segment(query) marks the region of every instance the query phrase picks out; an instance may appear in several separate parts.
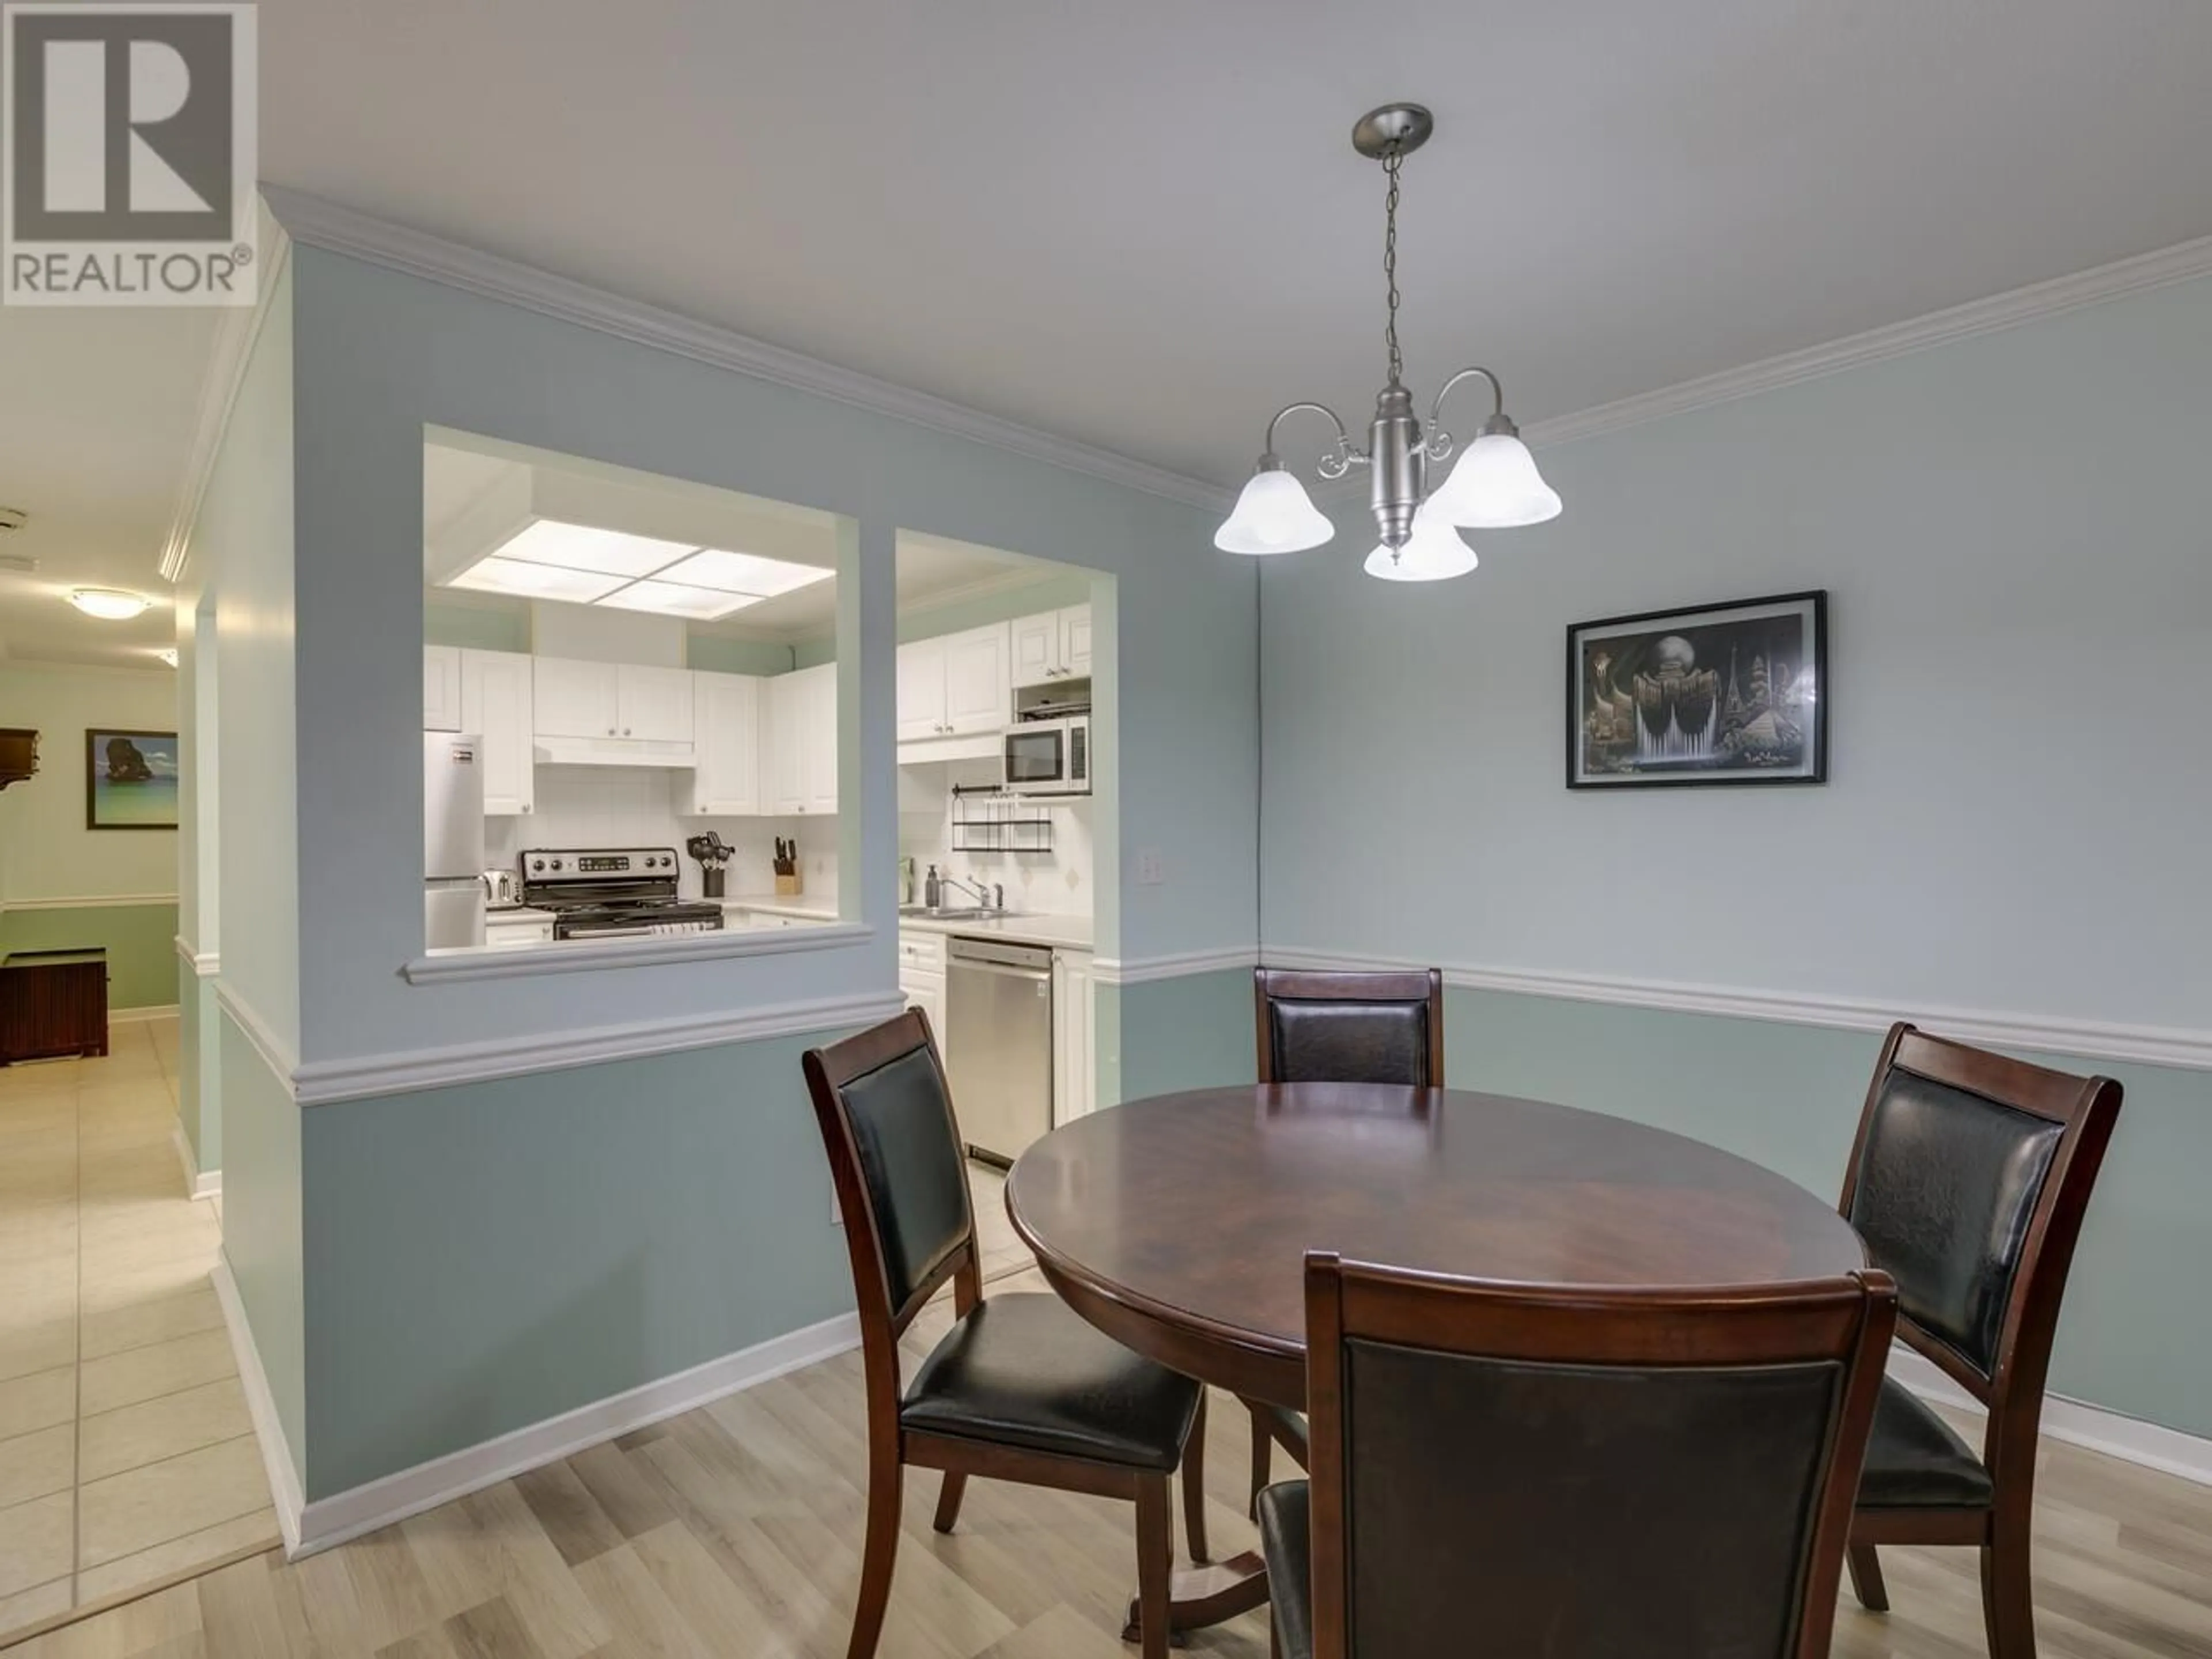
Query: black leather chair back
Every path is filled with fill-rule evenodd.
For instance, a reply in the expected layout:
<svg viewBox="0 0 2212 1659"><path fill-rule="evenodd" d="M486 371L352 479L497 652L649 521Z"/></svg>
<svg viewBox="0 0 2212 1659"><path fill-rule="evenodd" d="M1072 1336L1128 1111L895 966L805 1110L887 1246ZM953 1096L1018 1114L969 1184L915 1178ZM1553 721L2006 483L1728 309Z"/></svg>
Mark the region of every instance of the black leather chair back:
<svg viewBox="0 0 2212 1659"><path fill-rule="evenodd" d="M1784 1656L1823 1652L1863 1452L1894 1314L1894 1292L1879 1274L1749 1296L1736 1292L1561 1296L1540 1287L1467 1285L1309 1258L1310 1395L1315 1397L1313 1521L1316 1654L1336 1591L1321 1593L1329 1553L1340 1551L1343 1654L1425 1659L1467 1655ZM1324 1345L1313 1304L1316 1266L1346 1279L1336 1342Z"/></svg>
<svg viewBox="0 0 2212 1659"><path fill-rule="evenodd" d="M1261 969L1255 972L1255 1011L1258 1024L1260 1080L1264 1083L1366 1083L1425 1087L1443 1087L1441 975L1433 969L1422 973L1311 973Z"/></svg>
<svg viewBox="0 0 2212 1659"><path fill-rule="evenodd" d="M809 1051L805 1063L834 1172L844 1166L838 1185L842 1202L852 1209L854 1196L866 1214L847 1218L857 1277L865 1273L862 1242L869 1241L881 1272L888 1316L901 1326L920 1300L939 1285L973 1237L974 1225L960 1136L942 1068L925 1016L910 1012L827 1051Z"/></svg>
<svg viewBox="0 0 2212 1659"><path fill-rule="evenodd" d="M1996 1369L2003 1320L2029 1231L2065 1126L1893 1065L1881 1082L1863 1137L1848 1218L1867 1243L1869 1258L1897 1279L1902 1311L1986 1376Z"/></svg>

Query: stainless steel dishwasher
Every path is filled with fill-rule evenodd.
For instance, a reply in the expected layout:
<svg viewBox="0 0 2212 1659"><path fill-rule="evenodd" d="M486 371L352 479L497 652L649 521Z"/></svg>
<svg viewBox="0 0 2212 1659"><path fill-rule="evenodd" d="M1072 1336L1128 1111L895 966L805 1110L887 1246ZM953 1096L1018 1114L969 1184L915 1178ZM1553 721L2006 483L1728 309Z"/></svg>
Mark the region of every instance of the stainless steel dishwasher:
<svg viewBox="0 0 2212 1659"><path fill-rule="evenodd" d="M1007 1164L1054 1126L1052 952L1046 948L957 936L947 941L946 1061L955 1109L970 1153Z"/></svg>

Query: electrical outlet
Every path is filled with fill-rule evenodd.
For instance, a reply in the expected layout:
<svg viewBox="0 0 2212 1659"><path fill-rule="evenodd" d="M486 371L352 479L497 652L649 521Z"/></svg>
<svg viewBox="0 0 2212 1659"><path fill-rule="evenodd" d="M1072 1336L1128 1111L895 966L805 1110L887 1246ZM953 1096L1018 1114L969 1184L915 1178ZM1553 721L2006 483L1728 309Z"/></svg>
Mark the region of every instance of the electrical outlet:
<svg viewBox="0 0 2212 1659"><path fill-rule="evenodd" d="M1162 885L1165 880L1163 857L1159 848L1140 848L1136 854L1136 880L1139 885Z"/></svg>

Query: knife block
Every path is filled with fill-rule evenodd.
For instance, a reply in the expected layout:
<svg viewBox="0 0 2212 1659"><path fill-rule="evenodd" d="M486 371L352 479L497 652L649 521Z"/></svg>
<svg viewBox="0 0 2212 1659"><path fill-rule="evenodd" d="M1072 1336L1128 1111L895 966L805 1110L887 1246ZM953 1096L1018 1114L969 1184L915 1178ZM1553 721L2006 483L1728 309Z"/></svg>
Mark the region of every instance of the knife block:
<svg viewBox="0 0 2212 1659"><path fill-rule="evenodd" d="M803 875L795 872L790 874L778 873L775 878L775 893L780 896L788 896L803 895Z"/></svg>

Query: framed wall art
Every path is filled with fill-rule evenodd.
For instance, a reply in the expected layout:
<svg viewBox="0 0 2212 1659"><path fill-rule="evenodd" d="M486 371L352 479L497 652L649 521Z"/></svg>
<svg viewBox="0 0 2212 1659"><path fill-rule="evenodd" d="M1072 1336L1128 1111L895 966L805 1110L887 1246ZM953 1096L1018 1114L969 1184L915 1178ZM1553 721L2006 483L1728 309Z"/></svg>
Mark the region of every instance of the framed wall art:
<svg viewBox="0 0 2212 1659"><path fill-rule="evenodd" d="M1822 783L1827 768L1826 590L1705 606L1618 617L1571 625L1567 631L1567 785L1571 788Z"/></svg>
<svg viewBox="0 0 2212 1659"><path fill-rule="evenodd" d="M177 732L93 727L86 732L86 809L88 830L175 830L179 825L179 743Z"/></svg>

